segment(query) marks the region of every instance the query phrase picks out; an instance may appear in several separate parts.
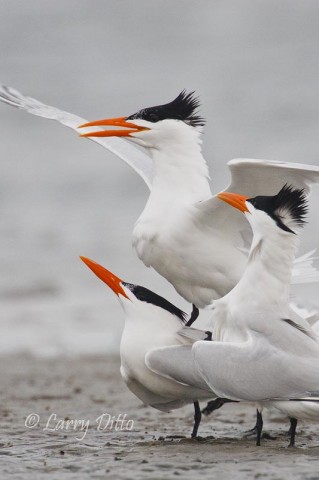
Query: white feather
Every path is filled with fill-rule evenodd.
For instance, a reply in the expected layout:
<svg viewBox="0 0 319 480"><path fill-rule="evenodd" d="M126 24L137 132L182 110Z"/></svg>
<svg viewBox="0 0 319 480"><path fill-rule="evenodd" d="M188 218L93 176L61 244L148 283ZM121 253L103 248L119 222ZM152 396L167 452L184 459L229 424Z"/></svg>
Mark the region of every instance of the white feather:
<svg viewBox="0 0 319 480"><path fill-rule="evenodd" d="M87 120L73 114L45 104L29 96L25 96L15 89L0 84L0 101L34 115L48 119L55 120L64 125L74 130L80 134L85 133L91 130L90 128L81 129L77 128L82 124L87 123ZM151 190L152 176L152 160L147 154L139 149L133 144L123 139L114 137L108 138L102 138L86 137L105 148L120 158L133 168L143 179ZM95 126L94 131L103 129Z"/></svg>
<svg viewBox="0 0 319 480"><path fill-rule="evenodd" d="M239 212L233 211L212 194L209 186L207 165L201 153L201 131L182 122L170 120L154 123L137 120L141 125L147 124L152 127L150 131L133 134L128 142L121 138L90 137L93 141L108 149L127 163L142 177L151 190L150 197L142 214L136 223L133 234L133 243L139 257L146 266L150 266L167 279L186 300L200 307L206 306L214 299L220 298L230 291L240 279L245 267L247 258L246 251L252 239L250 227ZM286 182L309 192L311 184L319 182L319 167L307 165L250 159L235 159L228 163L231 175L231 182L227 190L251 196L276 194ZM86 121L80 117L44 104L9 87L0 86L0 101L44 118L53 119L81 133L89 130L78 130L78 126ZM306 268L300 266L295 270L294 283L300 283L318 281L318 274L309 257ZM146 146L142 151L131 142Z"/></svg>

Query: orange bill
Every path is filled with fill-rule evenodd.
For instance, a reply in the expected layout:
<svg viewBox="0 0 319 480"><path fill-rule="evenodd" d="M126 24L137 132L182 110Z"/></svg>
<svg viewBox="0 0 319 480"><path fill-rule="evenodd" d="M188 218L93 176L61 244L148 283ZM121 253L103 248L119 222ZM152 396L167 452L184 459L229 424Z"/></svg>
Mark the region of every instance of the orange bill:
<svg viewBox="0 0 319 480"><path fill-rule="evenodd" d="M128 298L124 290L121 285L122 280L99 264L88 258L80 256L81 259L93 272L99 278L111 288L116 295L121 295Z"/></svg>
<svg viewBox="0 0 319 480"><path fill-rule="evenodd" d="M89 122L79 126L78 128L90 127L95 126L107 126L124 127L126 130L104 130L93 132L85 133L79 136L84 137L93 137L126 136L130 136L130 134L135 133L142 131L149 130L149 128L139 126L131 122L126 121L126 117L117 117L119 118L105 119Z"/></svg>
<svg viewBox="0 0 319 480"><path fill-rule="evenodd" d="M250 197L228 192L223 192L219 194L218 193L217 197L227 203L243 212L247 212L248 210L247 206L246 205L246 200Z"/></svg>

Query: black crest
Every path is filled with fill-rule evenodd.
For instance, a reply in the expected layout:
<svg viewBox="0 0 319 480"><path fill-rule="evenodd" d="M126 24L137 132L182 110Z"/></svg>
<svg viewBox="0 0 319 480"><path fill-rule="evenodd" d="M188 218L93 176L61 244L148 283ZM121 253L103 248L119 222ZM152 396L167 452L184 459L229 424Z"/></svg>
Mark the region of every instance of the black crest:
<svg viewBox="0 0 319 480"><path fill-rule="evenodd" d="M177 307L172 304L164 298L158 295L144 287L124 282L122 282L125 287L129 288L136 297L138 299L141 301L147 302L166 310L172 314L176 316L181 320L184 325L188 319L188 315Z"/></svg>
<svg viewBox="0 0 319 480"><path fill-rule="evenodd" d="M279 192L276 196L257 196L247 200L249 202L256 208L264 211L275 220L278 226L284 230L291 233L296 233L288 227L288 224L302 226L306 223L305 216L308 211L308 207L306 195L304 189L295 188L286 184Z"/></svg>
<svg viewBox="0 0 319 480"><path fill-rule="evenodd" d="M149 121L154 123L162 120L169 119L181 120L193 127L202 126L205 124L204 119L197 114L197 110L200 105L198 98L194 96L194 92L187 93L184 89L173 101L167 104L143 109L132 115L126 118L128 120L141 119Z"/></svg>

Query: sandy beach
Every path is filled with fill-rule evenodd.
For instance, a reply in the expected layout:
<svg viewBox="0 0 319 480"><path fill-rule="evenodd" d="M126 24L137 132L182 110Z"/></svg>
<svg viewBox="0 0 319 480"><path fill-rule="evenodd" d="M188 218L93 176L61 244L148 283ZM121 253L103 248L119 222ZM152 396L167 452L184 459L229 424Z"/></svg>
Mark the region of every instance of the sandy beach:
<svg viewBox="0 0 319 480"><path fill-rule="evenodd" d="M243 432L254 425L254 407L245 405L226 405L209 418L204 418L199 431L201 439L196 441L189 438L192 426L192 405L166 415L143 405L127 390L119 376L119 357L110 356L43 359L22 355L14 355L1 357L1 415L0 466L1 478L99 479L106 478L170 479L175 477L210 479L293 479L313 480L319 478L319 448L318 425L302 422L298 428L297 447L289 450L286 432L289 425L276 412L264 413L264 429L275 439L264 439L260 448L256 447L253 438L243 438ZM76 427L72 420L78 420Z"/></svg>

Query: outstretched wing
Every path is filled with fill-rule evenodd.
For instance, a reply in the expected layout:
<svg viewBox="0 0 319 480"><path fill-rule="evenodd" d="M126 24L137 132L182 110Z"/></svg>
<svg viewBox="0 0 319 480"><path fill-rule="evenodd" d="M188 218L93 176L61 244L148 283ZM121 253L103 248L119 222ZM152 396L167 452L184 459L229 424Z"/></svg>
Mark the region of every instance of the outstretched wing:
<svg viewBox="0 0 319 480"><path fill-rule="evenodd" d="M51 106L49 106L31 97L25 96L13 88L5 86L0 84L0 101L26 111L31 114L49 119L54 120L80 133L84 133L91 130L88 128L79 130L78 126L88 121L78 116ZM100 145L110 151L123 160L135 170L143 179L151 190L152 178L152 160L147 154L140 150L134 145L123 139L115 137L104 138L94 137L87 137L92 141Z"/></svg>
<svg viewBox="0 0 319 480"><path fill-rule="evenodd" d="M244 159L234 159L227 163L231 173L231 184L224 190L227 191L237 193L251 197L259 195L275 195L286 183L294 186L298 188L303 188L308 194L312 184L319 183L319 166L294 163L279 162L268 160ZM242 213L223 202L215 196L205 202L200 202L196 205L202 222L211 226L229 241L232 240L235 246L246 248L250 246L252 237L251 229L247 221Z"/></svg>
<svg viewBox="0 0 319 480"><path fill-rule="evenodd" d="M309 193L311 185L319 182L319 166L294 163L280 162L268 160L246 159L232 159L228 164L231 174L231 183L226 191L231 191L242 194L248 195L252 197L258 195L275 195L282 188L285 183L290 184L298 188L303 188Z"/></svg>

